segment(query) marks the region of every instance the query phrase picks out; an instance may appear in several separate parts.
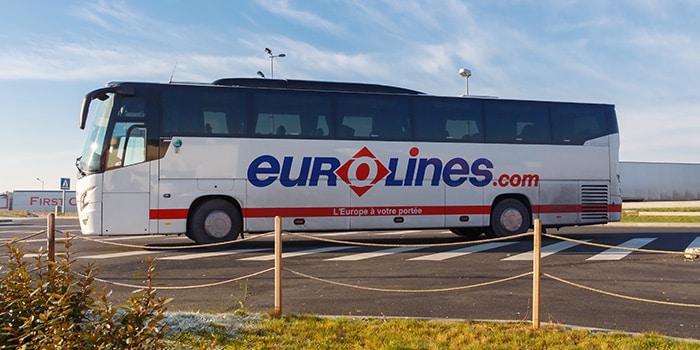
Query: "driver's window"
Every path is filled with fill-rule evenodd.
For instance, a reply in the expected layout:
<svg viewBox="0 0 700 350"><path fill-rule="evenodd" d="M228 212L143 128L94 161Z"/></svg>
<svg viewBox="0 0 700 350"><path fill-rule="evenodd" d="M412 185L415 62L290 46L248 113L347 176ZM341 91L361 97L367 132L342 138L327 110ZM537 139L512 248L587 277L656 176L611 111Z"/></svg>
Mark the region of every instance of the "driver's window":
<svg viewBox="0 0 700 350"><path fill-rule="evenodd" d="M141 163L146 160L146 128L142 125L134 125L129 130L127 134L127 140L125 148L124 166L128 166L134 164Z"/></svg>
<svg viewBox="0 0 700 350"><path fill-rule="evenodd" d="M107 163L107 169L131 165L144 162L146 159L146 127L141 123L137 123L117 122L114 127L108 150Z"/></svg>

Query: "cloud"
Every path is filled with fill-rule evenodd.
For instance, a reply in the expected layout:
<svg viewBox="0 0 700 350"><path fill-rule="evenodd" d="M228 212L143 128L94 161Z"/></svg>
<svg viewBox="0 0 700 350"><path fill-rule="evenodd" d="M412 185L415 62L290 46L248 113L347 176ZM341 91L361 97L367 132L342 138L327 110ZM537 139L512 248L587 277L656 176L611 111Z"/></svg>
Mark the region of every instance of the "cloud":
<svg viewBox="0 0 700 350"><path fill-rule="evenodd" d="M120 32L127 33L136 31L140 32L144 32L143 28L148 28L154 24L154 20L135 11L128 7L124 2L118 1L107 1L102 0L95 2L88 2L75 7L73 10L74 15L89 23L96 25L111 32Z"/></svg>
<svg viewBox="0 0 700 350"><path fill-rule="evenodd" d="M317 29L328 31L335 33L342 32L342 28L336 24L312 12L305 11L296 9L291 6L287 0L258 0L255 2L267 11L273 14L281 17L301 25Z"/></svg>
<svg viewBox="0 0 700 350"><path fill-rule="evenodd" d="M154 57L145 51L137 55L123 53L118 47L111 48L82 46L77 44L58 44L54 46L37 47L31 50L20 50L6 51L0 58L0 80L34 79L39 80L60 80L69 81L90 80L109 76L122 75L127 72L129 77L153 77L154 73L160 71L164 73L168 72L172 63Z"/></svg>

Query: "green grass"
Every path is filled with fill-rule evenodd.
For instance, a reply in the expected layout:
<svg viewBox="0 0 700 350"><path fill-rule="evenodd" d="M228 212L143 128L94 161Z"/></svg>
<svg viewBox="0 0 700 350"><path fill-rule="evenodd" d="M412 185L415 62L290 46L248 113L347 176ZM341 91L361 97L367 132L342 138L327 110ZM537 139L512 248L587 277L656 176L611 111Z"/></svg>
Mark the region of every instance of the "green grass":
<svg viewBox="0 0 700 350"><path fill-rule="evenodd" d="M39 216L44 217L50 213L55 213L53 212L32 212L32 214L26 211L22 210L0 210L0 217L14 217L18 218L27 217L32 217ZM77 212L66 212L65 214L59 213L58 217L76 217L78 216Z"/></svg>
<svg viewBox="0 0 700 350"><path fill-rule="evenodd" d="M28 217L30 216L28 212L19 210L0 210L0 217Z"/></svg>
<svg viewBox="0 0 700 350"><path fill-rule="evenodd" d="M700 343L676 341L656 334L645 334L637 336L618 333L593 332L581 330L569 330L556 326L547 326L535 331L528 323L503 323L436 321L417 320L346 318L333 319L310 316L289 316L284 318L262 320L248 324L233 336L229 333L189 334L180 333L170 339L182 347L205 348L215 344L226 349L497 349L700 349Z"/></svg>
<svg viewBox="0 0 700 350"><path fill-rule="evenodd" d="M640 216L638 212L661 212L666 213L689 212L700 212L700 208L645 208L641 209L625 209L623 210L621 222L650 223L700 223L700 216L650 216L646 215Z"/></svg>
<svg viewBox="0 0 700 350"><path fill-rule="evenodd" d="M623 214L620 222L645 223L700 223L700 217L696 216L645 216L631 215Z"/></svg>
<svg viewBox="0 0 700 350"><path fill-rule="evenodd" d="M626 212L627 210L634 211L655 212L700 212L700 208L688 207L690 208L683 208L679 207L679 208L674 207L672 208L636 208L624 209Z"/></svg>

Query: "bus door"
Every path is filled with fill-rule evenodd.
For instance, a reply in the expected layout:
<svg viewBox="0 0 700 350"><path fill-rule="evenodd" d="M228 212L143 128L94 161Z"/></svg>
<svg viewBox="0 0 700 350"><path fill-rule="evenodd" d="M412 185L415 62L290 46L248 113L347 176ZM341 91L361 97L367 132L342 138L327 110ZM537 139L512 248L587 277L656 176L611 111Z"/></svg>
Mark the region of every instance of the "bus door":
<svg viewBox="0 0 700 350"><path fill-rule="evenodd" d="M149 233L149 223L151 175L150 163L146 162L147 129L144 117L143 100L139 98L126 98L119 101L123 104L116 109L115 123L108 138L109 144L107 150L103 186L103 233L108 234L142 234Z"/></svg>

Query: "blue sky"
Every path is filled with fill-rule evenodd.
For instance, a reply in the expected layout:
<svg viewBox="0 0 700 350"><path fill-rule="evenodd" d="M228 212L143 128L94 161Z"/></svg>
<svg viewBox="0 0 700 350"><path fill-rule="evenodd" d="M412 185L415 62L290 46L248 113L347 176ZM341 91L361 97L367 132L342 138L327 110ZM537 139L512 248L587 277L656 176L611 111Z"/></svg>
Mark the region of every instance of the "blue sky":
<svg viewBox="0 0 700 350"><path fill-rule="evenodd" d="M222 77L254 77L258 69L269 75L269 60L263 51L267 47L288 57L275 59L274 76L280 78L367 82L396 85L439 95L460 95L464 89L464 79L457 74L460 67L471 69L470 94L527 99L615 103L621 128L621 161L639 161L700 163L700 25L700 2L692 0L633 0L625 1L579 0L426 1L410 0L326 0L193 1L175 0L53 1L25 0L2 2L0 10L0 192L22 189L41 189L43 179L46 189L58 189L60 177L75 179L74 159L78 156L86 133L78 129L78 114L83 94L114 80L167 82L177 61L173 81L209 82Z"/></svg>

